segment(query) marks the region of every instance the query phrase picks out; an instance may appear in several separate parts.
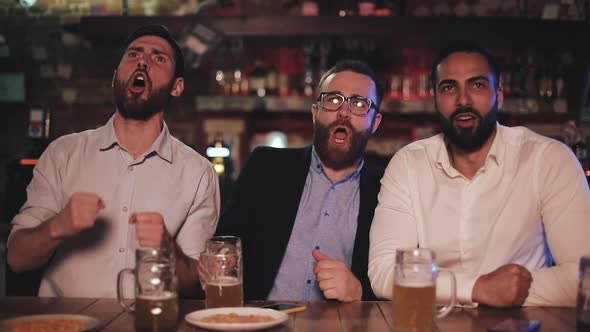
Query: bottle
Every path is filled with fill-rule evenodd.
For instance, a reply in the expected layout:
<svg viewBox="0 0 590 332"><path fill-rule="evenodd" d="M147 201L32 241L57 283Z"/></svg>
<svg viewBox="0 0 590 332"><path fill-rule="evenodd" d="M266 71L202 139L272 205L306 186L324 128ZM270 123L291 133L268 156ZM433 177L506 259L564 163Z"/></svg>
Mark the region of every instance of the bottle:
<svg viewBox="0 0 590 332"><path fill-rule="evenodd" d="M579 264L579 279L577 303L576 312L576 325L579 331L587 331L590 327L590 256L581 256Z"/></svg>
<svg viewBox="0 0 590 332"><path fill-rule="evenodd" d="M274 96L278 94L278 74L276 69L274 65L271 64L267 71L266 76L266 94Z"/></svg>
<svg viewBox="0 0 590 332"><path fill-rule="evenodd" d="M586 176L589 180L590 182L590 168L587 162L587 157L588 153L587 148L585 141L585 140L582 139L571 147L584 170Z"/></svg>
<svg viewBox="0 0 590 332"><path fill-rule="evenodd" d="M266 72L262 66L262 62L260 58L256 58L254 64L254 68L251 72L249 77L250 95L254 96L263 97L266 95L266 83L267 81Z"/></svg>

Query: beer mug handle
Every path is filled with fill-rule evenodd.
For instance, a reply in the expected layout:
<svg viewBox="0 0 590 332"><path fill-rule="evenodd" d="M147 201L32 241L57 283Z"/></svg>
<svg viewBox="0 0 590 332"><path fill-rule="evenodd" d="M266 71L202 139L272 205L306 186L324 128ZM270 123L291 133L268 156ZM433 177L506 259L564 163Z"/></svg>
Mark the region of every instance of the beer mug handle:
<svg viewBox="0 0 590 332"><path fill-rule="evenodd" d="M450 303L446 306L442 308L438 311L437 318L440 318L444 317L449 314L455 305L456 303L456 280L455 276L453 272L448 270L439 270L439 273L446 273L450 274L451 290L451 294Z"/></svg>
<svg viewBox="0 0 590 332"><path fill-rule="evenodd" d="M124 302L123 291L122 283L123 277L125 273L129 273L134 274L134 270L129 268L127 268L122 270L118 273L117 282L117 296L119 304L128 312L133 312L133 309L130 307Z"/></svg>

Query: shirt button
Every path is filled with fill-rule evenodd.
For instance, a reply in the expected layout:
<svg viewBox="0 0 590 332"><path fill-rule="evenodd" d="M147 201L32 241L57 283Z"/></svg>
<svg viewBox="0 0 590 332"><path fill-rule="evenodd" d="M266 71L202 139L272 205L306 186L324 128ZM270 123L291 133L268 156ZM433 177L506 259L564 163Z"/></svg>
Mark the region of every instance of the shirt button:
<svg viewBox="0 0 590 332"><path fill-rule="evenodd" d="M308 279L307 282L307 284L310 284L311 282L312 281Z"/></svg>
<svg viewBox="0 0 590 332"><path fill-rule="evenodd" d="M126 250L123 248L119 248L118 252L119 251L121 253L122 253Z"/></svg>
<svg viewBox="0 0 590 332"><path fill-rule="evenodd" d="M128 209L125 205L122 209L123 212L127 212L128 210Z"/></svg>
<svg viewBox="0 0 590 332"><path fill-rule="evenodd" d="M129 166L128 169L129 171L133 171L134 169L134 167L133 166Z"/></svg>

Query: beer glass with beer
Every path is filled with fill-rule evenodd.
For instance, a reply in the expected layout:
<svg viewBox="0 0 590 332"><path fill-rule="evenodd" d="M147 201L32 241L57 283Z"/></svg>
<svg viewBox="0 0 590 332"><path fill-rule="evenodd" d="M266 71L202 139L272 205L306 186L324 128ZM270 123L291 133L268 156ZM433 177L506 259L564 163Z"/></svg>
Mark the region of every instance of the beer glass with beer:
<svg viewBox="0 0 590 332"><path fill-rule="evenodd" d="M176 326L179 312L177 290L177 279L175 273L175 265L174 248L140 248L136 250L136 264L135 269L124 269L119 272L117 280L117 296L120 304L127 312L134 312L136 331L173 331ZM135 309L130 308L123 300L123 278L126 273L134 274L135 282Z"/></svg>
<svg viewBox="0 0 590 332"><path fill-rule="evenodd" d="M455 303L456 293L456 282L454 274L449 271L440 271L442 273L449 273L451 277L451 297L449 305L444 307L437 313L436 308L436 279L439 272L435 260L435 256L432 250L420 248L402 249L396 251L396 261L394 271L393 299L392 304L394 330L400 332L431 332L435 331L434 319L446 316L452 309Z"/></svg>
<svg viewBox="0 0 590 332"><path fill-rule="evenodd" d="M580 258L579 269L579 282L577 302L577 326L579 330L590 331L590 256L583 256Z"/></svg>
<svg viewBox="0 0 590 332"><path fill-rule="evenodd" d="M201 255L199 259L203 261L205 268L205 282L206 308L229 307L238 307L243 306L243 275L242 252L241 240L237 237L231 236L219 236L209 239L206 243L206 250Z"/></svg>

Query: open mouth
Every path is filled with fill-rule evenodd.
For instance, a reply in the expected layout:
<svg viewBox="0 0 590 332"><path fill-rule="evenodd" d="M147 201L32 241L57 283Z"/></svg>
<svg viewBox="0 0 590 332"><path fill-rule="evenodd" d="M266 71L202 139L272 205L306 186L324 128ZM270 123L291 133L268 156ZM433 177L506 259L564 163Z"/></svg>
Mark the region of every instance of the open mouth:
<svg viewBox="0 0 590 332"><path fill-rule="evenodd" d="M131 78L130 80L129 89L132 93L136 94L140 94L144 92L146 88L147 84L147 76L145 73L141 72L136 72Z"/></svg>
<svg viewBox="0 0 590 332"><path fill-rule="evenodd" d="M475 114L466 112L468 113L462 113L459 115L454 117L454 122L457 126L462 127L471 127L476 125L478 120L478 118Z"/></svg>
<svg viewBox="0 0 590 332"><path fill-rule="evenodd" d="M346 141L349 135L349 129L343 126L339 126L334 129L334 130L332 134L333 140L337 145L343 145Z"/></svg>

